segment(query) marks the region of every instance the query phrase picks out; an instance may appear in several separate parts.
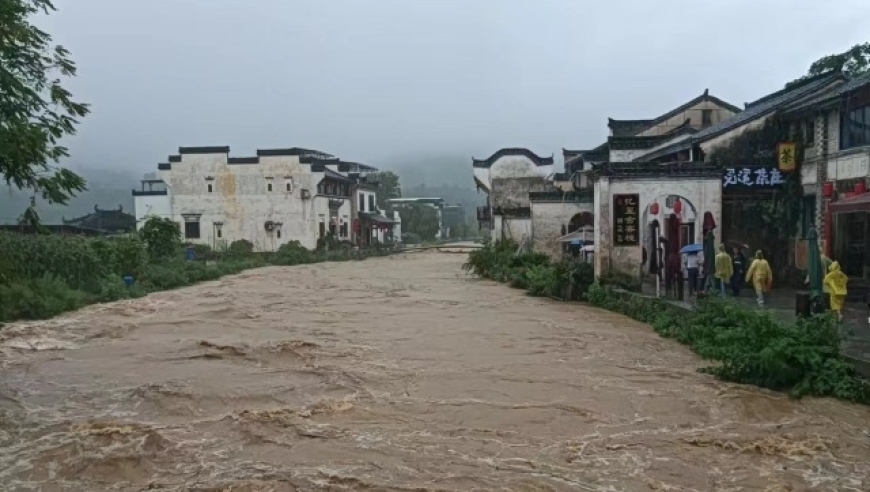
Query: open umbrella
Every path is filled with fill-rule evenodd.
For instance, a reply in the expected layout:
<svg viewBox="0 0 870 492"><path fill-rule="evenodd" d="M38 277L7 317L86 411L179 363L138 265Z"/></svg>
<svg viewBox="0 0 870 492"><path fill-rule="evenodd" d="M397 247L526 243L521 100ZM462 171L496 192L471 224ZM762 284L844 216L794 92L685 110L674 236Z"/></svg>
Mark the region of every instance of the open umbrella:
<svg viewBox="0 0 870 492"><path fill-rule="evenodd" d="M818 234L815 228L810 228L807 234L808 244L808 270L810 294L811 302L820 302L822 293L822 285L824 272L822 270L822 263L818 241Z"/></svg>
<svg viewBox="0 0 870 492"><path fill-rule="evenodd" d="M680 251L681 254L696 254L704 250L704 246L701 244L691 244L683 247Z"/></svg>

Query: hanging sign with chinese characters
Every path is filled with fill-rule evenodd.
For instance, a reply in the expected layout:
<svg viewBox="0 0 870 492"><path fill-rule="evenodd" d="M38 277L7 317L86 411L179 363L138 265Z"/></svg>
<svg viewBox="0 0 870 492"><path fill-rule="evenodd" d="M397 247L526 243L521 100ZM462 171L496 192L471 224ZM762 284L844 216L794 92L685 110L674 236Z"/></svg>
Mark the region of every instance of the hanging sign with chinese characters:
<svg viewBox="0 0 870 492"><path fill-rule="evenodd" d="M614 246L640 246L639 227L640 198L638 194L618 194L613 196L614 237L613 242Z"/></svg>
<svg viewBox="0 0 870 492"><path fill-rule="evenodd" d="M739 187L746 188L750 188L771 189L781 187L785 182L785 177L781 171L775 167L738 167L734 168L725 168L724 172L722 185L723 189Z"/></svg>
<svg viewBox="0 0 870 492"><path fill-rule="evenodd" d="M794 143L789 143L786 142L777 144L777 155L778 169L782 172L791 172L795 170L796 166L796 147Z"/></svg>

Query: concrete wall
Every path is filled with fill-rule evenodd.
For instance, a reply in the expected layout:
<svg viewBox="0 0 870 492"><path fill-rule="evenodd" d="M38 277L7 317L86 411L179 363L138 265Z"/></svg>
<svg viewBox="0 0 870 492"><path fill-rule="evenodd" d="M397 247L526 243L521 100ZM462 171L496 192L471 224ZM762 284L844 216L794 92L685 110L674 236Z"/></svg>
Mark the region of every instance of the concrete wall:
<svg viewBox="0 0 870 492"><path fill-rule="evenodd" d="M562 252L561 246L556 240L562 236L562 226L567 227L570 220L577 214L584 212L594 213L594 203L560 202L531 202L531 209L532 238L535 250L549 255L554 259L560 259Z"/></svg>
<svg viewBox="0 0 870 492"><path fill-rule="evenodd" d="M492 190L490 194L490 201L492 206L496 208L504 208L525 207L529 207L529 192L550 191L555 189L552 184L548 182L542 177L537 177L524 177L494 178L492 181Z"/></svg>
<svg viewBox="0 0 870 492"><path fill-rule="evenodd" d="M166 195L146 195L134 196L134 211L136 219L137 230L144 226L145 222L148 218L153 216L163 218L173 218L170 198L167 193Z"/></svg>
<svg viewBox="0 0 870 492"><path fill-rule="evenodd" d="M642 247L650 241L646 234L648 224L653 218L648 213L648 207L655 200L660 206L660 222L664 209L663 196L678 195L693 206L695 218L695 242L702 242L702 229L701 222L706 211L711 213L717 225L717 245L721 226L721 181L719 177L697 178L659 177L643 179L599 178L594 187L596 228L595 241L595 270L597 275L608 272L618 272L635 276L640 274L642 261ZM636 194L640 196L640 212L642 223L640 229L640 246L632 247L614 247L612 235L612 196L618 194ZM691 219L691 215L687 209L683 214L686 220Z"/></svg>
<svg viewBox="0 0 870 492"><path fill-rule="evenodd" d="M611 149L609 152L609 162L630 162L639 157L650 152L646 149L626 149L618 150Z"/></svg>
<svg viewBox="0 0 870 492"><path fill-rule="evenodd" d="M832 111L827 114L828 124L828 150L829 154L826 166L827 179L833 181L870 177L870 147L861 147L844 150L840 150L840 111Z"/></svg>
<svg viewBox="0 0 870 492"><path fill-rule="evenodd" d="M515 218L498 216L497 227L494 231L495 239L511 239L519 243L525 238L532 238L532 220L529 218Z"/></svg>
<svg viewBox="0 0 870 492"><path fill-rule="evenodd" d="M533 161L524 156L518 156L513 155L502 157L492 164L491 168L473 168L474 176L488 189L485 191L492 191L493 179L516 178L530 178L535 177L542 178L546 178L555 172L554 165L537 166Z"/></svg>
<svg viewBox="0 0 870 492"><path fill-rule="evenodd" d="M199 239L189 239L190 242L212 245L244 239L252 242L257 251L270 251L289 241L296 240L308 248L315 248L320 218L329 217L328 200L315 197L317 190L317 178L322 177L322 173L312 173L309 166L300 164L297 156L261 156L259 164L228 164L226 153L212 154L181 154L181 162L173 162L171 170L160 171L160 175L169 188L172 218L184 226L185 216L199 218L201 235ZM265 221L282 222L279 236L279 230L265 231ZM216 221L223 223L219 239L213 225ZM307 190L311 198L301 199L302 189ZM349 203L342 213L350 216ZM208 192L208 185L212 185L212 191ZM269 182L273 188L268 191Z"/></svg>

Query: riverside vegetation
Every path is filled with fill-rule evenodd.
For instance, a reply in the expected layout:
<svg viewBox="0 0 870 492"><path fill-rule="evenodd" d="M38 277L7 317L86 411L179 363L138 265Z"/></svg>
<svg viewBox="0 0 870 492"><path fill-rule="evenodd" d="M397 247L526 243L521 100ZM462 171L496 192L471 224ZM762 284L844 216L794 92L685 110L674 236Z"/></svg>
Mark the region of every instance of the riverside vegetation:
<svg viewBox="0 0 870 492"><path fill-rule="evenodd" d="M213 251L206 246L195 245L195 261L186 261L179 225L166 219L150 218L138 233L116 237L92 238L46 234L22 235L0 232L0 318L0 322L24 319L44 319L91 304L144 296L151 292L176 288L237 273L247 269L271 265L287 266L328 261L340 261L389 253L385 248L354 253L349 244L331 240L320 241L317 251L308 250L295 241L282 245L275 253L253 253L253 244L244 240L233 242L224 252ZM128 287L123 279L128 276L133 277L135 283Z"/></svg>
<svg viewBox="0 0 870 492"><path fill-rule="evenodd" d="M842 357L839 331L833 316L823 315L791 322L778 319L766 312L745 308L727 300L711 298L701 300L694 311L687 311L662 300L635 295L616 288L612 281L595 279L590 265L567 262L554 263L540 253L517 253L517 244L509 241L498 241L471 253L464 267L467 272L529 290L530 295L587 300L591 305L623 314L638 321L649 324L661 336L674 339L686 345L711 364L699 370L724 380L788 392L792 397L813 396L830 396L870 405L870 383L857 376L852 365Z"/></svg>

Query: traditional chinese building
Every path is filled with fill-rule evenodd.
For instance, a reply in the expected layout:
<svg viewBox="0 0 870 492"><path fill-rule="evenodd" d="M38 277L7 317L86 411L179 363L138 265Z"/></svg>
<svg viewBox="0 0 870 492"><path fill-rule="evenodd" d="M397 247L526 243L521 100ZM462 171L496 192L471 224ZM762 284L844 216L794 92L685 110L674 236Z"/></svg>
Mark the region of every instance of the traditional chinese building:
<svg viewBox="0 0 870 492"><path fill-rule="evenodd" d="M696 160L710 163L722 169L722 222L717 229L717 238L731 245L747 244L753 249L764 249L779 277L789 270L794 270L795 237L803 237L815 214L815 179L808 180L809 174L815 174L815 168L805 169L799 164L805 153L805 144L789 145L802 140L803 127L797 128L786 112L791 107L826 93L842 83L842 75L833 72L802 80L744 105L744 110L731 118L710 126L686 138L639 155L635 160L639 162L671 162L680 160L688 153Z"/></svg>
<svg viewBox="0 0 870 492"><path fill-rule="evenodd" d="M519 241L532 236L532 225L529 192L553 191L552 178L554 174L554 164L553 157L542 157L527 149L521 148L502 148L487 159L472 159L474 178L477 189L487 194L487 205L478 209L478 221L482 229L487 229L492 240L511 239Z"/></svg>
<svg viewBox="0 0 870 492"><path fill-rule="evenodd" d="M98 231L105 234L118 234L136 231L136 217L123 211L123 207L120 206L116 209L100 209L96 204L92 213L76 218L68 220L64 218L62 222L64 226Z"/></svg>
<svg viewBox="0 0 870 492"><path fill-rule="evenodd" d="M720 221L721 201L721 170L714 166L698 162L665 163L619 163L610 162L597 165L590 175L594 187L595 253L595 275L621 274L640 279L644 274L655 273L666 262L668 254L678 254L682 245L701 243L706 228Z"/></svg>
<svg viewBox="0 0 870 492"><path fill-rule="evenodd" d="M868 176L870 176L870 73L851 79L840 77L825 91L820 91L812 97L790 105L784 112L784 116L792 122L795 134L801 137L802 159L798 148L796 151L804 192L813 207L813 215L804 219L807 225L815 224L824 240L828 255L839 261L850 279L868 278L870 270L870 196L866 193ZM855 289L850 281L850 291Z"/></svg>

